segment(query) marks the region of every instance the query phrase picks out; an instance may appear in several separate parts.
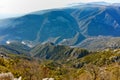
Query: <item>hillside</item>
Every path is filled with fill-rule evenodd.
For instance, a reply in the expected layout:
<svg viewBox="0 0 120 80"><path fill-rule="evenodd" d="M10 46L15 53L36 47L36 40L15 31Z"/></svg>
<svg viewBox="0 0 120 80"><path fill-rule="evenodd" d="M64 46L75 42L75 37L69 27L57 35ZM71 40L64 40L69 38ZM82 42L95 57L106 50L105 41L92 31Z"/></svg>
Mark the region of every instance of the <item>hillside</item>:
<svg viewBox="0 0 120 80"><path fill-rule="evenodd" d="M4 45L0 45L0 51L4 52L2 53L11 54L16 54L23 55L30 56L29 52L31 49L31 48L27 46L22 44L19 42L12 42L12 43Z"/></svg>
<svg viewBox="0 0 120 80"><path fill-rule="evenodd" d="M19 77L21 76L23 80L41 80L44 78L53 78L56 80L69 80L67 79L76 80L119 80L120 78L120 49L116 49L112 50L107 50L96 52L91 52L85 56L84 56L77 58L69 58L69 61L67 58L63 60L60 60L65 57L63 54L63 58L58 58L58 60L54 60L53 58L46 59L40 58L36 58L36 56L32 58L27 57L18 55L15 55L9 54L7 58L5 57L0 57L0 73L3 72L12 72L15 77ZM81 53L81 50L78 50L79 53ZM60 52L56 53L57 54ZM50 54L53 55L55 54ZM67 54L70 55L72 54ZM53 48L52 46L51 48Z"/></svg>
<svg viewBox="0 0 120 80"><path fill-rule="evenodd" d="M89 5L84 5L77 7L77 5L75 9L73 6L73 9L71 13L71 14L76 20L82 33L85 35L90 36L96 36L100 35L105 36L120 36L119 34L120 30L120 21L119 23L120 19L119 21L120 17L120 10L119 8L120 6L115 6L114 4L110 5L100 5L98 4L94 5L96 4L93 4Z"/></svg>
<svg viewBox="0 0 120 80"><path fill-rule="evenodd" d="M30 52L32 56L32 57L36 57L41 59L45 59L58 60L66 60L80 58L85 56L89 54L89 52L87 50L79 48L70 48L69 46L57 45L53 44L55 43L46 43L42 45L38 45L33 48Z"/></svg>
<svg viewBox="0 0 120 80"><path fill-rule="evenodd" d="M52 42L57 43L63 40L64 39L66 39L73 38L78 32L80 35L79 31L79 29L77 23L76 23L74 18L67 13L63 11L50 11L50 12L40 15L29 14L15 19L5 20L3 20L0 24L1 24L0 28L1 27L4 29L0 29L1 30L0 33L1 36L6 36L6 37L2 39L5 40L3 39L7 40L27 40L37 42L54 41ZM78 36L78 38L82 36L84 36L82 35L80 36ZM11 24L7 24L8 21L8 23L10 22ZM84 39L82 37L82 39L80 41ZM3 23L6 22L6 24Z"/></svg>

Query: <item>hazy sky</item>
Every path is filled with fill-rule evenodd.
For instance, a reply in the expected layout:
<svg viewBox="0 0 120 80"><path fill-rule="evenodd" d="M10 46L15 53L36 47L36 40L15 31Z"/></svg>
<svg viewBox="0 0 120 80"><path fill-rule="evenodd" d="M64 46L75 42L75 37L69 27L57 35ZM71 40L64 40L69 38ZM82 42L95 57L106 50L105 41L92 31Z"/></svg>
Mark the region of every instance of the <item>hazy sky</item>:
<svg viewBox="0 0 120 80"><path fill-rule="evenodd" d="M75 3L86 2L84 3L89 2L94 2L99 1L99 2L103 1L113 3L120 3L120 0L0 0L0 16L1 18L5 16L1 16L1 15L5 15L8 14L6 15L10 14L8 15L19 14L28 13L34 11L46 9L55 8L59 7L63 7L69 4Z"/></svg>

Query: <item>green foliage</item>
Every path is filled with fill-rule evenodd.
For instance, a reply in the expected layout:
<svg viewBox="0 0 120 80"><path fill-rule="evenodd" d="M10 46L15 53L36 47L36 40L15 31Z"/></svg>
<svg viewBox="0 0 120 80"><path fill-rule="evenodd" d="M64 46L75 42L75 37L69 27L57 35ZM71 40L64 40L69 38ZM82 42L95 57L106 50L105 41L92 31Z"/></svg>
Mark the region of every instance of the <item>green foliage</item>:
<svg viewBox="0 0 120 80"><path fill-rule="evenodd" d="M22 79L25 80L42 80L43 78L50 77L55 78L55 80L94 80L104 80L108 79L109 80L110 78L113 80L119 80L120 78L120 61L119 63L120 57L120 49L110 50L110 49L102 51L94 52L88 52L87 50L78 48L70 48L66 46L53 46L52 44L46 45L48 46L47 48L50 48L49 52L54 54L50 57L52 58L45 59L41 59L34 57L30 57L21 55L9 54L8 53L6 57L1 57L0 60L0 73L5 72L12 72L15 77L19 77L22 76ZM53 57L57 55L58 54L59 56L56 56L61 58L59 58ZM46 48L46 47L41 46L44 48ZM46 54L48 53L44 53L42 54ZM61 55L60 56L59 54L63 54ZM63 52L65 53L60 53ZM50 46L52 47L49 47ZM61 52L58 52L59 51Z"/></svg>

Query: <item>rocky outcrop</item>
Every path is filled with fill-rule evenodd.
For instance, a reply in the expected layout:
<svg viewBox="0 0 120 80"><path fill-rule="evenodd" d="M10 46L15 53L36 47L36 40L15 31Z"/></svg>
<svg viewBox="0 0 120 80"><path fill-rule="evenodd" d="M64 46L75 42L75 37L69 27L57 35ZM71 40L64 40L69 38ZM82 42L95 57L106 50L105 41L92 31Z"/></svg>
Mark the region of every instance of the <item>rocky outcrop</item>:
<svg viewBox="0 0 120 80"><path fill-rule="evenodd" d="M0 76L0 80L22 80L22 77L16 78L14 78L14 75L10 72L6 73L1 73Z"/></svg>

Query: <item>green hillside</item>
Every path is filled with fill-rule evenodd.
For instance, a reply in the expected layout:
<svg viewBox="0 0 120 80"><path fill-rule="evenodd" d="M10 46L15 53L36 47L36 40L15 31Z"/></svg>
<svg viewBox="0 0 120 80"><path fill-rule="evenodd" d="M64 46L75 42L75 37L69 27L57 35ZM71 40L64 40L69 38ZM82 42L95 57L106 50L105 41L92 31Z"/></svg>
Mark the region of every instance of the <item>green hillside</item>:
<svg viewBox="0 0 120 80"><path fill-rule="evenodd" d="M57 45L56 45L52 43L47 43L43 45L38 45L31 50L31 55L32 57L20 55L21 54L7 54L5 51L4 54L0 53L1 56L2 54L2 57L0 57L0 73L4 72L12 72L15 77L19 77L22 76L22 80L42 80L42 79L47 77L49 78L51 77L55 79L56 80L120 80L120 49L107 49L100 51L94 52L90 52L84 49L78 48L71 48L67 46ZM49 54L49 58L48 56ZM5 55L6 54L8 55Z"/></svg>
<svg viewBox="0 0 120 80"><path fill-rule="evenodd" d="M64 60L71 59L80 58L90 53L87 51L87 50L79 48L70 48L69 46L57 45L53 44L55 43L46 43L44 44L40 44L34 47L30 52L32 56L32 57L36 57L41 59L45 59L58 60Z"/></svg>

